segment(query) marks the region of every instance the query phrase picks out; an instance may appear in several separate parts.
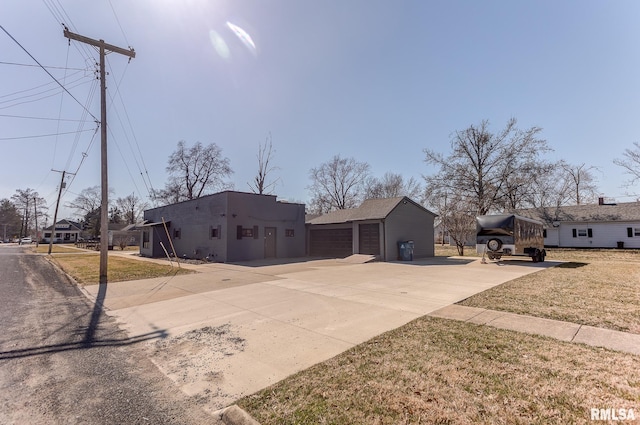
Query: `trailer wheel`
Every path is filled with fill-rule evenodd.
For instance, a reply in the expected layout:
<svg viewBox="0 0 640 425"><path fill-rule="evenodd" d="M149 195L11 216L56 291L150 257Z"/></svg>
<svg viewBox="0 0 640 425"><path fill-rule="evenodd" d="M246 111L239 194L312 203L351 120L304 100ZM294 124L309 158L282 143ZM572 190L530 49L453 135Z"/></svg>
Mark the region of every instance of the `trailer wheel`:
<svg viewBox="0 0 640 425"><path fill-rule="evenodd" d="M532 261L535 262L540 262L544 261L543 258L543 252L538 249L537 248L534 252L534 254L532 257Z"/></svg>
<svg viewBox="0 0 640 425"><path fill-rule="evenodd" d="M487 248L491 251L498 251L502 246L502 241L498 240L500 239L492 239L487 242Z"/></svg>

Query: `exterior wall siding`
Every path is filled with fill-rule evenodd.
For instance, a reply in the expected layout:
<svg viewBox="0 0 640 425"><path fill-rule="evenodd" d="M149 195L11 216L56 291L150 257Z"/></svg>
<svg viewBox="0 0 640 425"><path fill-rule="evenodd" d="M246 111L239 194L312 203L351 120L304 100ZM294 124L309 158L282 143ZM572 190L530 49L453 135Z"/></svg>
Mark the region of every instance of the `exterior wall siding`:
<svg viewBox="0 0 640 425"><path fill-rule="evenodd" d="M627 228L640 229L640 222L609 222L599 223L595 222L589 223L572 223L562 222L559 227L559 247L582 248L617 248L618 242L622 242L625 248L640 248L640 236L635 236L629 237ZM591 229L592 237L579 236L573 237L573 229Z"/></svg>
<svg viewBox="0 0 640 425"><path fill-rule="evenodd" d="M223 192L193 200L145 211L144 219L153 222L170 221L169 231L177 256L185 258L195 258L221 262L254 260L265 258L265 227L276 228L276 257L303 257L305 249L304 204L277 203L275 196L253 194L238 192ZM154 226L150 233L150 248L141 250L141 254L157 257L164 256L158 242L164 239L164 244L170 251L162 225ZM238 232L238 225L243 229L250 229L246 233Z"/></svg>
<svg viewBox="0 0 640 425"><path fill-rule="evenodd" d="M397 242L401 241L414 240L414 258L432 257L435 255L434 248L434 216L410 202L406 203L400 203L388 216L384 223L385 230L384 234L385 244L385 261L392 261L398 259L398 251Z"/></svg>

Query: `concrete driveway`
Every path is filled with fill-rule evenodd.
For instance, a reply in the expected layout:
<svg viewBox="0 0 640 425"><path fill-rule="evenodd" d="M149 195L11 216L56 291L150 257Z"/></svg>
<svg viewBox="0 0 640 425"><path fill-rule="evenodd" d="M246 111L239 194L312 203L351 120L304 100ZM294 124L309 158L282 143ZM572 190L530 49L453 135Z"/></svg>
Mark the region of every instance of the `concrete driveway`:
<svg viewBox="0 0 640 425"><path fill-rule="evenodd" d="M164 330L168 337L149 344L151 359L188 394L197 396L203 400L208 410L214 411L230 404L240 397L257 391L290 375L334 356L377 335L400 326L412 320L509 280L546 268L554 264L515 260L484 264L478 260L433 258L409 263L373 263L359 264L346 260L311 260L278 265L244 264L210 264L196 267L200 273L173 277L114 283L109 283L104 304L109 315L114 316L132 336ZM98 285L84 288L95 301Z"/></svg>

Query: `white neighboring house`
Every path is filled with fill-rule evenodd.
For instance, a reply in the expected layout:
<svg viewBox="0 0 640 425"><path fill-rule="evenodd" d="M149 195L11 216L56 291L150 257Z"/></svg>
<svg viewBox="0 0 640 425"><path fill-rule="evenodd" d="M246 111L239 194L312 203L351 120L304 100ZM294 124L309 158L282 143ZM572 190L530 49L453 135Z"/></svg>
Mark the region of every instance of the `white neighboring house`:
<svg viewBox="0 0 640 425"><path fill-rule="evenodd" d="M527 209L513 211L520 215L542 221L545 227L545 246L550 247L575 248L640 248L640 202L616 203L605 203L603 198L599 198L599 204Z"/></svg>
<svg viewBox="0 0 640 425"><path fill-rule="evenodd" d="M81 224L64 219L59 221L55 225L55 230L54 243L76 243L79 239L82 231ZM44 242L48 243L50 242L52 226L43 229L43 238Z"/></svg>

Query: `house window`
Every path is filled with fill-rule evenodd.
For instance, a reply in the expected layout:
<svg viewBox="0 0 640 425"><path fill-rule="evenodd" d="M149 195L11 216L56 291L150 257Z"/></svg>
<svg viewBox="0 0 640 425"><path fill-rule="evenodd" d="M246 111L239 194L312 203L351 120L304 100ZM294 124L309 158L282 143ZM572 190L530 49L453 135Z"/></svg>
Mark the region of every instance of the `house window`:
<svg viewBox="0 0 640 425"><path fill-rule="evenodd" d="M173 236L174 239L180 239L181 237L181 229L177 228L179 229L174 229Z"/></svg>
<svg viewBox="0 0 640 425"><path fill-rule="evenodd" d="M295 235L294 229L285 229L285 237L294 237Z"/></svg>
<svg viewBox="0 0 640 425"><path fill-rule="evenodd" d="M543 229L543 238L547 238L547 230L545 229Z"/></svg>
<svg viewBox="0 0 640 425"><path fill-rule="evenodd" d="M257 225L252 228L244 228L241 226L237 226L237 239L241 239L246 237L257 238Z"/></svg>
<svg viewBox="0 0 640 425"><path fill-rule="evenodd" d="M628 229L627 227L627 236L630 237L639 237L640 235L640 227L637 227L633 228L629 227Z"/></svg>
<svg viewBox="0 0 640 425"><path fill-rule="evenodd" d="M221 237L221 226L210 226L210 230L209 239L220 239Z"/></svg>
<svg viewBox="0 0 640 425"><path fill-rule="evenodd" d="M592 238L593 236L593 232L591 228L581 228L575 229L576 228L572 229L573 237L587 237Z"/></svg>
<svg viewBox="0 0 640 425"><path fill-rule="evenodd" d="M148 249L149 247L149 231L143 231L142 236L143 241L142 245L144 249Z"/></svg>

